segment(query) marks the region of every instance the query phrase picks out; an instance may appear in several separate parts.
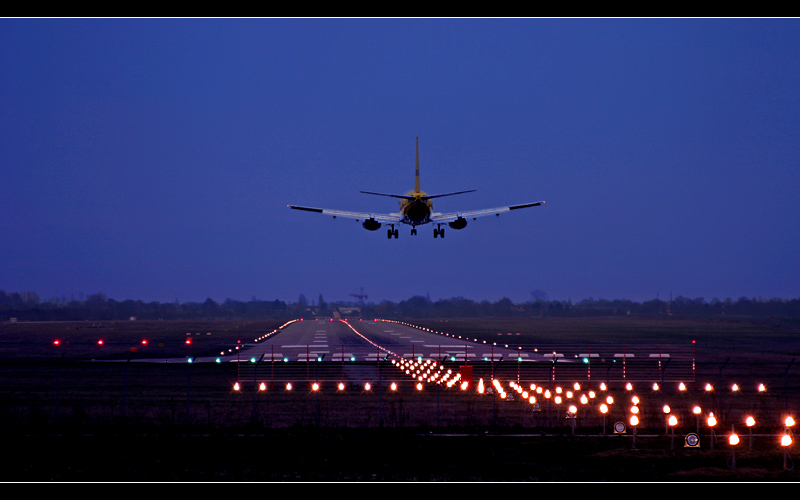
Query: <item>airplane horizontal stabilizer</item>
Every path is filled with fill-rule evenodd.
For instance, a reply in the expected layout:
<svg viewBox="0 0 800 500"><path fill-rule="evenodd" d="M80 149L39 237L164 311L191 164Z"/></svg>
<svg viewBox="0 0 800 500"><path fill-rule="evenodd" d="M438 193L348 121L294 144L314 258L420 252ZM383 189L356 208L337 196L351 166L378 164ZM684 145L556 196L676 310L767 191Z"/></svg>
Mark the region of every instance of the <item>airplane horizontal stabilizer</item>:
<svg viewBox="0 0 800 500"><path fill-rule="evenodd" d="M370 192L364 191L360 191L361 193L368 194L383 196L392 197L409 200L413 200L414 198L413 196L405 195L386 194L382 193Z"/></svg>

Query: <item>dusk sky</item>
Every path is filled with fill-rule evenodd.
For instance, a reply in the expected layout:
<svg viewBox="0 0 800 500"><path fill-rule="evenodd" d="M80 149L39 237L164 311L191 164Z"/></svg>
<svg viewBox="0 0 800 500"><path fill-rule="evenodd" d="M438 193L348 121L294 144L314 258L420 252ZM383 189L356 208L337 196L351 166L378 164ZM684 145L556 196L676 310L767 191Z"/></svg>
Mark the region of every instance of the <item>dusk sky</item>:
<svg viewBox="0 0 800 500"><path fill-rule="evenodd" d="M800 19L0 19L0 291L36 291L43 300L101 293L110 298L168 302L297 299L353 300L362 287L370 302L401 301L415 295L526 302L537 289L556 300L687 298L800 298ZM545 205L479 219L434 240L432 226L399 227L399 239L387 239L385 229L369 233L356 221L287 209L287 204L386 213L398 210L397 199L367 195L359 190L403 194L414 188L415 137L419 137L421 189L430 194L476 189L473 193L434 199L434 210L447 212L545 200Z"/></svg>

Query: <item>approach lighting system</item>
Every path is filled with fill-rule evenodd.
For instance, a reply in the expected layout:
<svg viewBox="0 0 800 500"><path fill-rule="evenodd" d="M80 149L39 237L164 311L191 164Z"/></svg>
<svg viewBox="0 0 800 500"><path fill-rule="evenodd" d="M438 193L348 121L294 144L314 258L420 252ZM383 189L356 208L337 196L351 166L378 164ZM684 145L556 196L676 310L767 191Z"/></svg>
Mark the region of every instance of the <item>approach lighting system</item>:
<svg viewBox="0 0 800 500"><path fill-rule="evenodd" d="M621 421L616 421L618 422L615 422L613 427L615 435L616 434L622 434L626 432L626 428L625 423Z"/></svg>
<svg viewBox="0 0 800 500"><path fill-rule="evenodd" d="M694 433L690 433L685 436L685 443L684 447L691 448L698 448L700 440L698 434Z"/></svg>

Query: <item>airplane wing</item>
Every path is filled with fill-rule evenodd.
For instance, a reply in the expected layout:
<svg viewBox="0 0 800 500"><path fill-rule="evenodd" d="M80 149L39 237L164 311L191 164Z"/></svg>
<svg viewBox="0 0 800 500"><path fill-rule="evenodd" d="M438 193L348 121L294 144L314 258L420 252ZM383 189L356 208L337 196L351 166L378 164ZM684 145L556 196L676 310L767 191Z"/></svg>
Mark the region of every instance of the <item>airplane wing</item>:
<svg viewBox="0 0 800 500"><path fill-rule="evenodd" d="M436 223L441 223L453 221L460 217L467 218L474 218L492 215L496 215L513 210L536 206L544 204L544 200L539 202L529 203L516 205L469 211L446 213L435 213L431 215L431 220Z"/></svg>
<svg viewBox="0 0 800 500"><path fill-rule="evenodd" d="M386 223L398 223L400 220L400 213L383 214L375 213L358 212L329 209L287 205L291 209L301 210L319 213L332 216L335 218L340 217L361 220L373 219L379 222Z"/></svg>

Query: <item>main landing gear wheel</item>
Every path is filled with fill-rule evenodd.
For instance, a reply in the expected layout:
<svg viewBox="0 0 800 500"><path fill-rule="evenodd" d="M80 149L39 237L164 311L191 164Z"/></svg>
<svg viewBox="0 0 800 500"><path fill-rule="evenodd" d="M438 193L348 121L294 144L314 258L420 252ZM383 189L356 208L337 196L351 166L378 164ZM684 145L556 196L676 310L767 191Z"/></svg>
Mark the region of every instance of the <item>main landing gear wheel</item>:
<svg viewBox="0 0 800 500"><path fill-rule="evenodd" d="M396 229L388 229L387 232L387 238L390 239L393 237L396 239L398 238L398 230Z"/></svg>
<svg viewBox="0 0 800 500"><path fill-rule="evenodd" d="M435 228L434 231L434 238L436 238L438 236L442 238L444 238L444 228Z"/></svg>
<svg viewBox="0 0 800 500"><path fill-rule="evenodd" d="M414 228L413 227L410 233L411 235L415 235L417 234L417 230Z"/></svg>

